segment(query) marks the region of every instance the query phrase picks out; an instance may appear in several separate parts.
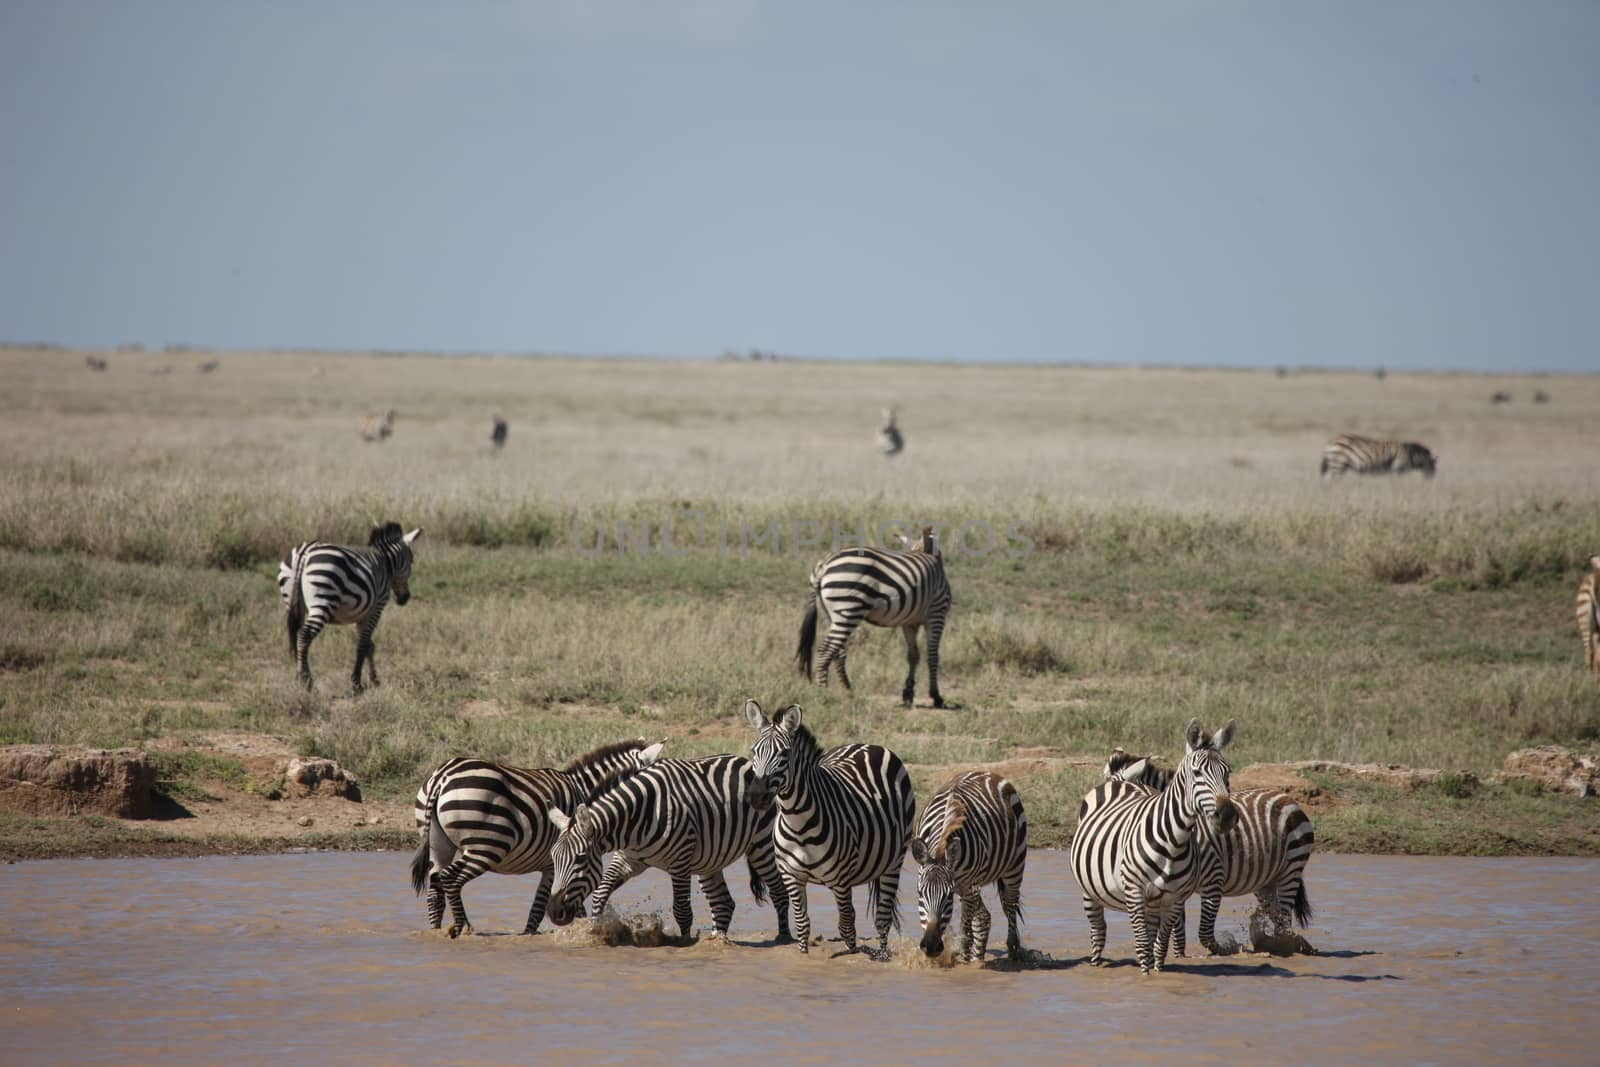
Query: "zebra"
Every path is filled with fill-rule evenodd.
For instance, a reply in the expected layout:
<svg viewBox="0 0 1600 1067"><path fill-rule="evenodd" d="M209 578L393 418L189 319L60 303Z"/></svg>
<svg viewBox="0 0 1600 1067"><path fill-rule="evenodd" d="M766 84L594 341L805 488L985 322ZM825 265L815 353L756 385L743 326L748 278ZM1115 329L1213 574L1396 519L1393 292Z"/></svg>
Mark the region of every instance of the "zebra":
<svg viewBox="0 0 1600 1067"><path fill-rule="evenodd" d="M1439 458L1425 446L1414 441L1381 440L1344 432L1332 438L1322 451L1321 474L1326 479L1352 471L1359 474L1402 474L1413 470L1422 472L1427 478L1433 478Z"/></svg>
<svg viewBox="0 0 1600 1067"><path fill-rule="evenodd" d="M420 895L426 886L429 927L440 929L446 904L451 912L450 938L473 932L460 895L465 884L487 871L510 875L541 871L541 878L523 933L533 935L543 919L552 881L550 852L559 831L551 821L551 813L575 807L597 787L618 774L657 762L665 742L648 745L641 738L600 747L572 761L562 770L521 768L474 758L453 758L434 769L416 794L415 815L420 841L411 865L412 888Z"/></svg>
<svg viewBox="0 0 1600 1067"><path fill-rule="evenodd" d="M492 446L497 450L503 447L506 441L508 433L508 424L506 419L497 414L492 417L493 425L491 436Z"/></svg>
<svg viewBox="0 0 1600 1067"><path fill-rule="evenodd" d="M1215 837L1203 820L1196 825L1196 839L1203 853L1199 890L1201 896L1200 943L1212 954L1220 952L1213 932L1222 897L1254 894L1279 935L1288 931L1291 913L1302 929L1310 924L1313 912L1304 887L1304 869L1315 846L1314 828L1302 808L1285 794L1269 789L1244 789L1230 793L1239 820L1231 832ZM1120 748L1113 751L1102 773L1105 780L1119 779L1162 791L1176 772L1155 766L1152 757L1135 758ZM1186 917L1180 904L1173 942L1176 955L1186 955Z"/></svg>
<svg viewBox="0 0 1600 1067"><path fill-rule="evenodd" d="M92 354L87 354L85 357L85 365L92 371L106 371L108 364L105 359Z"/></svg>
<svg viewBox="0 0 1600 1067"><path fill-rule="evenodd" d="M220 361L213 359L198 364L197 371L202 374L209 374L217 370L220 365Z"/></svg>
<svg viewBox="0 0 1600 1067"><path fill-rule="evenodd" d="M362 416L359 426L362 438L367 442L381 441L389 437L393 433L396 410L390 409L383 414L371 413Z"/></svg>
<svg viewBox="0 0 1600 1067"><path fill-rule="evenodd" d="M1595 674L1597 681L1600 681L1600 555L1594 555L1589 560L1591 571L1582 578L1577 591L1575 609L1581 642L1583 646L1586 668Z"/></svg>
<svg viewBox="0 0 1600 1067"><path fill-rule="evenodd" d="M812 570L807 608L800 629L796 663L802 676L811 676L820 610L828 615L829 629L814 670L817 683L826 686L830 664L837 663L840 681L848 691L851 687L846 668L847 642L862 620L878 626L901 628L905 636L908 671L902 693L902 705L912 707L918 658L917 628L926 627L928 686L934 708L947 707L938 687L939 642L953 601L933 527L925 526L917 542L905 551L859 547L845 548L821 559Z"/></svg>
<svg viewBox="0 0 1600 1067"><path fill-rule="evenodd" d="M877 961L887 960L889 927L898 927L897 891L905 852L913 823L915 802L908 773L900 759L886 748L854 742L824 752L802 720L802 707L791 704L768 720L756 700L745 702L746 720L758 731L751 751L755 779L748 793L758 812L776 803L778 813L773 832L777 867L793 912L792 929L801 953L809 953L810 927L805 888L812 882L832 888L838 911L840 936L849 954L857 951L852 886L868 883L868 905L874 912L879 949L859 948Z"/></svg>
<svg viewBox="0 0 1600 1067"><path fill-rule="evenodd" d="M904 444L903 436L897 426L895 420L895 410L891 408L884 408L881 413L884 421L877 435L877 443L880 450L887 456L894 456L903 450Z"/></svg>
<svg viewBox="0 0 1600 1067"><path fill-rule="evenodd" d="M558 926L566 925L581 909L583 900L593 891L592 914L602 915L615 889L650 866L669 872L673 888L673 914L684 942L691 937L693 914L690 898L690 876L697 876L713 913L713 937L726 939L735 906L722 870L744 855L751 876L750 889L759 904L771 888L780 944L790 941L787 895L774 862L772 827L778 810L771 806L758 813L750 801L755 775L749 760L737 755L723 754L690 759L661 760L639 772L625 773L602 785L569 816L555 809L549 815L559 834L549 856L553 874L549 918ZM605 852L617 852L602 876L601 865Z"/></svg>
<svg viewBox="0 0 1600 1067"><path fill-rule="evenodd" d="M1212 737L1193 718L1186 727L1186 755L1166 788L1158 793L1136 784L1115 780L1104 782L1083 798L1071 848L1072 865L1092 932L1091 965L1101 965L1106 933L1105 907L1128 911L1141 972L1161 971L1169 940L1184 900L1196 890L1204 859L1194 839L1197 824L1205 820L1216 835L1230 832L1238 814L1229 796L1229 767L1221 755L1236 726L1232 719Z"/></svg>
<svg viewBox="0 0 1600 1067"><path fill-rule="evenodd" d="M1512 396L1509 392L1503 391L1496 391L1491 398L1491 404L1496 406L1508 404L1512 402Z"/></svg>
<svg viewBox="0 0 1600 1067"><path fill-rule="evenodd" d="M363 661L368 667L372 686L378 685L373 634L392 591L397 604L404 606L410 598L409 581L413 559L412 545L423 532L421 527L404 534L399 523L390 522L371 527L367 547L343 546L311 541L296 546L280 564L277 583L285 608L290 653L297 658L299 679L308 690L314 686L308 658L311 644L326 624L355 624L358 628L358 645L352 683L355 693L363 691L361 676Z"/></svg>
<svg viewBox="0 0 1600 1067"><path fill-rule="evenodd" d="M1027 822L1020 796L1007 778L981 769L957 776L940 789L924 808L917 835L911 839L910 850L921 868L918 881L918 902L922 952L931 957L943 953L943 931L949 926L954 897L962 899L960 954L968 960L981 960L986 953L991 915L983 903L980 889L995 882L1008 926L1006 944L1008 957L1020 957L1020 894L1027 853Z"/></svg>

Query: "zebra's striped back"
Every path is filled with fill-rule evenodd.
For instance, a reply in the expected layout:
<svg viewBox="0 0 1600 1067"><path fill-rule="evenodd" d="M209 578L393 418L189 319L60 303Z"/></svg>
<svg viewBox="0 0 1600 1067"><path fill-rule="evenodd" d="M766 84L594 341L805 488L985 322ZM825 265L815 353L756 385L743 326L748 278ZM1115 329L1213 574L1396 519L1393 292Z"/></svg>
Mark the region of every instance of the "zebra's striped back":
<svg viewBox="0 0 1600 1067"><path fill-rule="evenodd" d="M1344 433L1332 438L1322 451L1321 473L1324 478L1339 476L1347 472L1362 474L1398 474L1416 470L1431 478L1436 472L1438 459L1425 445L1412 441L1375 439L1356 434Z"/></svg>
<svg viewBox="0 0 1600 1067"><path fill-rule="evenodd" d="M1007 778L981 769L957 776L940 789L926 805L910 850L921 867L918 883L919 923L923 931L922 948L930 956L943 952L943 931L949 926L955 897L963 901L962 954L971 959L982 958L986 950L990 916L981 901L981 887L996 882L1008 921L1008 949L1014 956L1021 948L1016 926L1020 911L1020 887L1026 863L1027 822L1020 796Z"/></svg>
<svg viewBox="0 0 1600 1067"><path fill-rule="evenodd" d="M1581 581L1577 591L1575 609L1580 637L1583 648L1586 668L1595 674L1596 679L1600 681L1600 554L1590 558L1591 571Z"/></svg>

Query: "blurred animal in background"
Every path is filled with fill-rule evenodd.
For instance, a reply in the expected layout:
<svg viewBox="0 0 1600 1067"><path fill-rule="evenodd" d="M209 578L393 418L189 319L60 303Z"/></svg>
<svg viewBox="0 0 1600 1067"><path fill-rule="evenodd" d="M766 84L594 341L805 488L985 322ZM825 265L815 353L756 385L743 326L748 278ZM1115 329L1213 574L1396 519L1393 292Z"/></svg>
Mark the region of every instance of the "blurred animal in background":
<svg viewBox="0 0 1600 1067"><path fill-rule="evenodd" d="M1513 400L1510 392L1498 391L1491 397L1491 404L1496 405L1508 404Z"/></svg>
<svg viewBox="0 0 1600 1067"><path fill-rule="evenodd" d="M393 432L396 411L390 409L381 415L374 413L368 413L361 418L360 425L360 432L363 439L369 442L386 440Z"/></svg>
<svg viewBox="0 0 1600 1067"><path fill-rule="evenodd" d="M1383 381L1386 377L1387 372L1384 367L1381 366L1375 369L1374 376L1379 381Z"/></svg>
<svg viewBox="0 0 1600 1067"><path fill-rule="evenodd" d="M108 365L106 360L100 357L91 354L85 356L85 363L88 369L92 371L105 371Z"/></svg>
<svg viewBox="0 0 1600 1067"><path fill-rule="evenodd" d="M508 432L508 424L505 418L497 414L493 416L493 426L491 440L493 447L497 450L503 447L506 441Z"/></svg>
<svg viewBox="0 0 1600 1067"><path fill-rule="evenodd" d="M1576 614L1580 637L1583 647L1586 667L1600 680L1600 555L1590 557L1590 572L1584 576L1577 590L1576 605Z"/></svg>
<svg viewBox="0 0 1600 1067"><path fill-rule="evenodd" d="M1438 459L1426 446L1413 441L1381 440L1348 433L1335 436L1324 448L1321 463L1321 476L1326 479L1352 472L1359 474L1401 474L1415 470L1430 478L1435 475Z"/></svg>
<svg viewBox="0 0 1600 1067"><path fill-rule="evenodd" d="M197 369L199 373L206 374L212 373L219 367L220 363L218 360L208 360L198 365Z"/></svg>
<svg viewBox="0 0 1600 1067"><path fill-rule="evenodd" d="M879 448L885 455L892 456L901 452L904 447L904 439L896 424L895 417L895 409L886 407L882 412L884 423L877 435L877 443Z"/></svg>
<svg viewBox="0 0 1600 1067"><path fill-rule="evenodd" d="M1538 404L1546 404L1550 402L1550 398L1548 394L1542 390L1534 392L1533 399L1533 403Z"/></svg>

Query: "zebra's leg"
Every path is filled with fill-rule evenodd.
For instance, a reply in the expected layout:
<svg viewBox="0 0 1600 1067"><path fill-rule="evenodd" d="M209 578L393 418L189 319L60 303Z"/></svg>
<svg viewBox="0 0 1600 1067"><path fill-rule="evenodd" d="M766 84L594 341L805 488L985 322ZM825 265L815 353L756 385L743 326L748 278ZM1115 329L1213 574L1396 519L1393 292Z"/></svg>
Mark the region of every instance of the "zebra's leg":
<svg viewBox="0 0 1600 1067"><path fill-rule="evenodd" d="M539 883L522 934L527 935L535 935L546 913L550 889L553 879L553 867L548 864L539 871Z"/></svg>
<svg viewBox="0 0 1600 1067"><path fill-rule="evenodd" d="M967 960L980 961L985 957L991 926L991 914L983 902L980 891L976 888L968 895L962 897L962 919L964 931L962 953Z"/></svg>
<svg viewBox="0 0 1600 1067"><path fill-rule="evenodd" d="M608 905L610 896L622 885L646 869L647 865L634 863L620 852L615 855L606 868L592 898L593 915L596 919L602 916Z"/></svg>
<svg viewBox="0 0 1600 1067"><path fill-rule="evenodd" d="M1198 931L1198 939L1206 951L1213 956L1221 953L1215 937L1215 924L1218 914L1222 897L1220 891L1207 888L1201 896L1201 912Z"/></svg>
<svg viewBox="0 0 1600 1067"><path fill-rule="evenodd" d="M837 660L841 684L847 691L851 688L845 664L847 646L849 639L859 624L859 618L850 616L833 616L828 635L823 643L816 668L818 685L826 686L830 664Z"/></svg>
<svg viewBox="0 0 1600 1067"><path fill-rule="evenodd" d="M1085 913L1091 927L1091 952L1089 963L1093 966L1101 966L1107 928L1103 906L1085 894L1082 899Z"/></svg>
<svg viewBox="0 0 1600 1067"><path fill-rule="evenodd" d="M482 874L498 861L498 857L487 857L463 850L452 863L437 876L439 885L444 894L452 915L452 924L446 931L451 938L473 934L473 929L467 917L462 898L462 890L465 884Z"/></svg>
<svg viewBox="0 0 1600 1067"><path fill-rule="evenodd" d="M1186 930L1187 917L1186 908L1186 903L1177 905L1175 927L1172 932L1172 942L1174 954L1179 957L1187 957Z"/></svg>
<svg viewBox="0 0 1600 1067"><path fill-rule="evenodd" d="M997 884L1002 908L1008 927L1006 945L1008 957L1014 960L1021 958L1022 950L1019 931L1021 871L1014 878L1003 876Z"/></svg>
<svg viewBox="0 0 1600 1067"><path fill-rule="evenodd" d="M838 916L838 926L840 937L846 947L845 953L854 953L857 949L857 942L854 911L851 886L833 886L832 889L835 897Z"/></svg>
<svg viewBox="0 0 1600 1067"><path fill-rule="evenodd" d="M1158 924L1156 941L1153 951L1155 971L1160 972L1164 966L1175 928L1183 914L1183 905L1179 903L1161 911Z"/></svg>
<svg viewBox="0 0 1600 1067"><path fill-rule="evenodd" d="M308 614L297 635L297 655L298 677L300 681L309 692L315 687L309 664L309 653L311 645L326 624L326 619L319 614Z"/></svg>
<svg viewBox="0 0 1600 1067"><path fill-rule="evenodd" d="M939 690L938 681L939 646L946 618L942 613L936 617L930 617L926 624L927 667L929 691L933 706L939 709L945 708L946 704Z"/></svg>
<svg viewBox="0 0 1600 1067"><path fill-rule="evenodd" d="M680 941L686 943L690 941L693 934L693 914L690 893L690 874L686 873L672 873L673 905L673 916L679 928Z"/></svg>
<svg viewBox="0 0 1600 1067"><path fill-rule="evenodd" d="M442 928L442 920L445 907L445 894L439 885L439 876L437 871L430 875L428 892L426 902L430 928L436 930Z"/></svg>
<svg viewBox="0 0 1600 1067"><path fill-rule="evenodd" d="M1149 917L1141 887L1125 884L1124 889L1126 906L1135 944L1135 954L1143 974L1149 974L1154 960L1153 944L1155 931L1150 930ZM1159 911L1156 919L1159 927Z"/></svg>
<svg viewBox="0 0 1600 1067"><path fill-rule="evenodd" d="M793 934L798 944L799 951L803 954L808 954L810 945L810 924L806 896L806 885L785 871L780 871L780 877L784 885L792 911Z"/></svg>
<svg viewBox="0 0 1600 1067"><path fill-rule="evenodd" d="M713 937L726 939L729 935L731 920L735 910L735 903L726 883L724 874L719 870L700 876L700 885L711 909L713 920Z"/></svg>
<svg viewBox="0 0 1600 1067"><path fill-rule="evenodd" d="M766 888L776 915L777 927L776 943L787 943L793 940L790 932L788 888L777 869L770 826L763 831L758 830L757 839L748 855L751 868Z"/></svg>
<svg viewBox="0 0 1600 1067"><path fill-rule="evenodd" d="M871 953L874 959L886 962L889 958L888 935L896 920L898 885L902 867L897 863L877 878L875 885L875 927L879 942L877 953Z"/></svg>
<svg viewBox="0 0 1600 1067"><path fill-rule="evenodd" d="M902 693L902 705L909 708L913 706L914 698L916 669L919 661L919 652L917 642L918 624L910 624L901 628L905 639L908 671Z"/></svg>

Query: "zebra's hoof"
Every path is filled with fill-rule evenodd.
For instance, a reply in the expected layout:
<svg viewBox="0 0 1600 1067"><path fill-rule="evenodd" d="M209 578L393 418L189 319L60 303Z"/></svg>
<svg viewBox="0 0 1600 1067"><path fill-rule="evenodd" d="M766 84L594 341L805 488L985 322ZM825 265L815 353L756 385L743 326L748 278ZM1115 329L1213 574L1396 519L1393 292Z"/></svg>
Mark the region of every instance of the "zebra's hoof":
<svg viewBox="0 0 1600 1067"><path fill-rule="evenodd" d="M474 931L469 923L464 925L452 925L448 930L448 935L451 939L455 939L461 936L472 936Z"/></svg>
<svg viewBox="0 0 1600 1067"><path fill-rule="evenodd" d="M786 930L779 930L772 943L776 945L790 944L794 942L792 935Z"/></svg>

